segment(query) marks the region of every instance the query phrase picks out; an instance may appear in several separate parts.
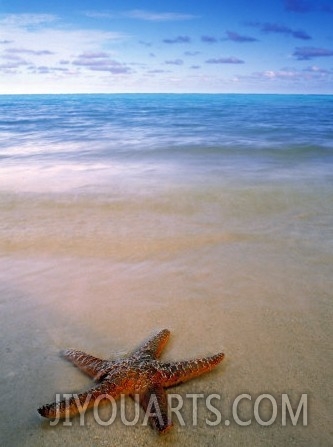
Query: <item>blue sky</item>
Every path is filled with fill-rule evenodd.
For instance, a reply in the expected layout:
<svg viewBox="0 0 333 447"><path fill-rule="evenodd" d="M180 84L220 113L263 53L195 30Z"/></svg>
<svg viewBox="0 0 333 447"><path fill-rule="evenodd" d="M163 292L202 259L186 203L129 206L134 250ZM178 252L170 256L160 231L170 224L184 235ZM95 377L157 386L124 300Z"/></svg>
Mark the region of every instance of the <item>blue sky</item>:
<svg viewBox="0 0 333 447"><path fill-rule="evenodd" d="M52 3L41 0L0 0L0 94L15 93L171 92L246 93L333 93L333 0L187 0L179 1L139 0L58 0Z"/></svg>

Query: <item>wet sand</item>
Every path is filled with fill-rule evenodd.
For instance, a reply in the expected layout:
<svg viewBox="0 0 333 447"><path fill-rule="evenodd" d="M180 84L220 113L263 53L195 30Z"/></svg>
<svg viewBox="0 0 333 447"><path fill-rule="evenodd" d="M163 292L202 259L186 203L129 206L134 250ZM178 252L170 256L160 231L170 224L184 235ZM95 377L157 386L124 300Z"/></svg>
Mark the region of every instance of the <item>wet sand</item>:
<svg viewBox="0 0 333 447"><path fill-rule="evenodd" d="M134 445L261 446L328 446L333 438L330 429L331 409L330 402L332 362L329 352L331 341L332 252L326 238L331 217L327 197L318 203L319 193L312 196L297 189L284 192L283 187L271 192L261 188L227 191L218 198L212 189L208 196L176 194L145 197L135 200L113 201L101 196L1 195L0 237L1 381L0 433L2 445L17 446L71 445L76 446ZM79 418L73 418L73 426L52 426L38 415L37 407L54 400L56 393L79 392L90 386L91 380L58 355L62 349L73 347L104 358L126 354L154 331L163 328L171 329L171 339L161 359L180 360L225 351L225 361L213 372L170 390L183 396L185 403L182 412L186 425L181 426L174 414L174 427L168 434L160 437L149 428L142 426L143 414L138 425L125 427L119 418L109 427L98 426L91 411L87 414L85 427L79 426ZM214 420L215 416L199 402L198 425L193 427L191 400L185 398L187 393L218 394L222 399L213 403L222 413L222 422L214 427L207 425L206 418ZM302 415L295 427L288 418L287 426L281 426L281 396L285 393L296 407L302 394L308 395L308 426L302 426ZM276 399L278 411L276 421L268 427L259 426L253 415L253 403L261 394L269 394ZM233 420L231 408L235 398L244 393L253 399L239 405L242 420L252 419L251 425L241 427ZM263 418L269 419L271 408L262 403ZM130 414L135 404L128 398L125 405Z"/></svg>

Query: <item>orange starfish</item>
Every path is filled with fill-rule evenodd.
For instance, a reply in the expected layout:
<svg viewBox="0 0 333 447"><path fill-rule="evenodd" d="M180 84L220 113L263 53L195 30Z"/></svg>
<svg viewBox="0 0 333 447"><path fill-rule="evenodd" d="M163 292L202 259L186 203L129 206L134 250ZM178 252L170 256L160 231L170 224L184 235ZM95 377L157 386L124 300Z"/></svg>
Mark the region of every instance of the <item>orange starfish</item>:
<svg viewBox="0 0 333 447"><path fill-rule="evenodd" d="M122 394L127 395L139 395L139 402L145 411L149 410L149 420L152 426L160 433L167 431L172 425L168 412L167 396L164 389L194 378L211 370L224 359L224 353L219 353L210 357L186 361L163 363L158 360L170 336L170 330L164 329L150 339L126 358L115 360L103 360L92 356L83 352L70 349L64 352L64 356L71 361L84 372L100 383L88 391L69 399L42 406L37 410L41 415L51 419L72 416L94 406L96 399L110 401L109 397L116 399Z"/></svg>

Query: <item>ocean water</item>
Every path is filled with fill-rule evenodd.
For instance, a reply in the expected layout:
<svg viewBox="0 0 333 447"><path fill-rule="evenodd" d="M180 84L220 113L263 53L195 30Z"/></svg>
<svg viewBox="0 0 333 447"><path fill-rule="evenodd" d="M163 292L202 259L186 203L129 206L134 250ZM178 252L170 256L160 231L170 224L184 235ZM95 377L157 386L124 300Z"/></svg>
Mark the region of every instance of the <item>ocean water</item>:
<svg viewBox="0 0 333 447"><path fill-rule="evenodd" d="M262 427L202 427L197 431L176 426L173 444L222 445L329 445L329 396L332 361L328 354L332 337L333 243L333 96L305 95L130 95L34 95L0 96L0 263L1 383L0 434L5 445L92 445L83 427L50 427L41 421L35 408L53 399L55 393L83 389L88 383L81 374L57 356L59 351L70 346L103 356L129 349L155 329L168 326L176 336L168 355L169 360L217 352L225 346L226 365L221 372L198 382L198 388L186 388L187 392L221 392L228 403L238 394L291 393L296 400L303 393L309 393L310 427L275 424L263 431ZM112 431L114 445L135 445L143 440L147 446L156 444L147 428L123 428L118 424ZM103 445L110 435L95 424L93 431L94 446Z"/></svg>
<svg viewBox="0 0 333 447"><path fill-rule="evenodd" d="M160 183L161 179L178 183L194 180L196 176L211 179L233 181L236 175L238 181L256 181L307 178L316 178L329 175L332 161L332 126L333 100L331 96L219 95L70 95L28 96L4 96L0 98L1 168L4 172L24 168L24 175L15 179L16 189L31 190L35 182L47 172L49 180L44 186L44 190L68 190L80 187L84 189L107 188L113 177L118 175L131 185L140 180L143 189L153 181ZM71 173L72 183L69 178L63 185L52 184L52 179L56 180L60 173ZM5 190L7 184L3 180L1 184Z"/></svg>

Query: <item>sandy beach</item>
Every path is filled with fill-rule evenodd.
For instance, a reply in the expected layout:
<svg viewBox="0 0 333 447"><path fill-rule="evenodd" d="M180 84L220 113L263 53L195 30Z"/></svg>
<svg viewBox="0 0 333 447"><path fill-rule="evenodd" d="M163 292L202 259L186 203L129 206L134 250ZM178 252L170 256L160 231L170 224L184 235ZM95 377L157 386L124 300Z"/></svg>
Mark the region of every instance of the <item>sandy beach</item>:
<svg viewBox="0 0 333 447"><path fill-rule="evenodd" d="M271 200L266 190L227 190L218 202L216 196L197 198L194 206L184 193L182 205L175 201L173 194L137 198L125 203L112 201L104 196L79 197L71 195L2 195L0 247L1 307L1 445L16 446L72 445L77 446L131 445L264 446L326 446L330 444L330 401L332 361L329 355L332 327L330 319L331 269L332 255L309 230L315 201L300 210L295 205L302 202L302 193L296 189L287 196L281 188L268 215L264 199ZM105 358L126 355L152 332L164 328L171 329L171 339L161 359L173 361L208 355L224 350L226 357L222 364L209 374L172 389L168 393L178 393L185 399L182 414L187 425L182 426L174 415L174 427L167 435L159 436L148 426L142 426L143 412L138 423L132 427L125 426L118 416L110 427L97 424L92 411L88 413L83 427L75 417L72 426L52 426L38 415L37 407L54 400L56 393L79 392L91 386L91 380L60 356L61 350L71 347ZM209 426L205 419L214 420L216 416L199 401L197 426L192 426L192 400L185 397L188 393L217 394L221 398L213 402L222 414L221 424ZM288 418L286 427L282 425L281 395L287 393L295 411L302 394L308 395L307 426L303 426L301 414L295 427ZM261 394L269 394L276 400L278 412L275 422L268 426L261 426L254 418L253 405ZM232 415L232 403L243 393L252 397L238 406L240 419L253 421L247 426L238 426ZM262 402L262 418L268 420L273 413L269 403ZM257 201L257 208L249 211L244 196ZM128 398L125 404L130 415L133 411L134 403ZM259 220L261 205L266 209L264 221ZM260 229L260 221L274 223Z"/></svg>

